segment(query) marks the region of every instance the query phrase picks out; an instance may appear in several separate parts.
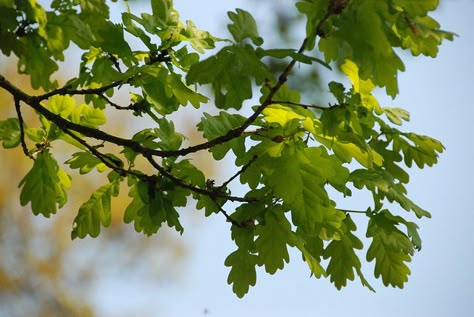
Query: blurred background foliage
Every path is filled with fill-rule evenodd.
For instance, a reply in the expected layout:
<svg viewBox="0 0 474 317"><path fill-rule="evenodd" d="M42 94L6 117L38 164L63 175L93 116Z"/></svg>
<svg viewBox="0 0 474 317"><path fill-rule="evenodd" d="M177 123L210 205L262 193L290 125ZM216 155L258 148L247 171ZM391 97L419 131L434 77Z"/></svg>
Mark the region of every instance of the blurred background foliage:
<svg viewBox="0 0 474 317"><path fill-rule="evenodd" d="M122 287L132 280L140 280L144 283L172 283L180 278L179 272L185 268L184 264L188 252L185 240L180 238L176 232L163 228L159 234L149 237L137 234L131 225L123 225L123 212L129 201L127 188L121 188L121 195L112 201L113 214L112 225L103 231L98 238L71 241L70 236L72 223L80 206L99 185L106 182L106 176L95 172L75 178L77 172L64 167L72 177L74 188L68 191L69 199L68 204L50 219L33 216L29 206L20 207L18 184L33 164L18 147L12 150L0 150L0 317L47 316L97 316L98 294L111 281L122 283ZM129 135L137 128L122 115L109 112L107 130L116 134ZM21 83L30 83L27 79L16 73L15 63L0 59L0 70L2 74L26 92L36 93ZM4 92L0 90L0 121L15 116L13 102ZM67 160L73 152L73 148L64 143L57 142L51 145L60 162ZM206 156L202 154L193 158L196 164L206 169L211 177L216 167L209 165L212 160L206 160ZM23 114L26 123L30 126L35 126L35 116L25 108ZM191 206L188 211L181 212L188 221L197 223ZM143 312L132 309L123 311L123 316L141 316ZM190 138L187 142L194 143L199 141L197 133L189 134L190 131L185 131ZM182 126L193 126L194 123L186 122L192 118L180 119Z"/></svg>

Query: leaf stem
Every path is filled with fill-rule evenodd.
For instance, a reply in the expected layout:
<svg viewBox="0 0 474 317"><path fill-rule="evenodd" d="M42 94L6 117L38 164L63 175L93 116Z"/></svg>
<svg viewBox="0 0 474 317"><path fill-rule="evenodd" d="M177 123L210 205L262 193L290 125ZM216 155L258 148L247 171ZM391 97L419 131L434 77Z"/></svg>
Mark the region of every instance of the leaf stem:
<svg viewBox="0 0 474 317"><path fill-rule="evenodd" d="M192 191L200 194L208 196L212 198L223 198L231 201L244 202L255 202L255 199L227 195L218 191L213 191L198 187L194 186L175 176L169 172L155 161L152 155L146 155L145 157L155 169L159 171L162 175L166 177L181 187Z"/></svg>
<svg viewBox="0 0 474 317"><path fill-rule="evenodd" d="M242 228L242 225L231 217L217 202L214 202L218 205L219 211L220 212L224 215L228 222L232 223L232 225L234 225L240 228Z"/></svg>
<svg viewBox="0 0 474 317"><path fill-rule="evenodd" d="M20 136L20 140L22 148L23 151L26 156L34 160L33 156L30 154L25 141L24 122L21 111L20 106L20 101L18 98L14 97L14 102L17 115L19 122Z"/></svg>
<svg viewBox="0 0 474 317"><path fill-rule="evenodd" d="M367 212L368 211L352 210L346 209L342 209L338 208L337 210L347 213L353 213L362 214L366 214Z"/></svg>
<svg viewBox="0 0 474 317"><path fill-rule="evenodd" d="M256 155L254 155L251 160L244 165L243 165L241 169L226 181L220 186L217 188L224 188L236 178L244 172L245 172L250 165L257 160L258 156Z"/></svg>
<svg viewBox="0 0 474 317"><path fill-rule="evenodd" d="M271 104L287 104L289 105L301 107L307 109L307 108L311 108L321 110L326 110L336 107L330 105L326 107L324 106L320 106L313 104L307 104L299 103L288 101L276 100L272 100Z"/></svg>

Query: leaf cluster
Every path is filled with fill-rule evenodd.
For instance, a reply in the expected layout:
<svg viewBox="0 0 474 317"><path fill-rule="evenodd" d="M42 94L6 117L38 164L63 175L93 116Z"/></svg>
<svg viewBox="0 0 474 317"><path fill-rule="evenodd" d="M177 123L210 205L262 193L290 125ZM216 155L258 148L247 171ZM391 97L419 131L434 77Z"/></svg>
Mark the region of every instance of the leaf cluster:
<svg viewBox="0 0 474 317"><path fill-rule="evenodd" d="M339 289L358 276L363 285L373 290L364 276L359 255L365 248L350 213L366 218L366 236L372 240L366 251L366 261L375 261L374 278L381 278L383 284L402 288L410 273L407 263L422 244L416 224L395 213L400 207L419 218L430 217L430 213L408 198L406 185L409 181L408 167L433 166L444 149L440 142L430 137L400 130L400 126L411 118L406 110L381 106L372 92L376 86L385 87L388 95L395 97L398 93L397 74L406 69L397 51L403 48L415 56L420 54L435 57L442 40L451 40L454 34L440 30L438 23L428 15L439 3L435 0L417 2L400 0L300 0L295 7L306 19L306 37L299 49L284 47L266 48L255 19L243 8L230 12L229 39L221 39L197 28L192 21L182 21L171 0L151 0L151 13L133 14L130 8L116 21L112 21L106 1L53 1L49 10L32 1L4 1L0 3L0 49L4 55L18 56L18 71L29 75L32 87L46 91L30 96L0 74L0 87L12 96L18 116L0 121L0 139L5 149L21 146L25 154L33 159L33 166L21 182L20 204L30 204L33 213L49 217L65 205L72 178L62 167L54 153L55 142L65 142L77 148L64 163L81 175L93 172L107 173L107 181L98 187L80 207L72 227L71 238L97 237L103 228L111 225L113 198L117 196L122 183L126 183L131 201L124 209L124 222L132 224L136 231L148 235L156 234L165 223L182 234L184 229L179 220L180 210L194 200L205 216L222 214L231 225L230 233L237 249L224 260L230 271L228 280L237 296L242 297L256 284L257 266L273 275L290 261L288 248L296 248L315 278L326 277ZM315 67L339 68L351 83L328 82L327 88L334 101L325 105L302 101L307 97L287 85L297 62ZM216 161L229 157L235 159L235 173L222 184L217 184L192 163L187 155L209 150ZM126 111L130 116L147 118L151 124L131 136L123 137L106 132L106 111ZM185 145L186 136L176 130L172 118L183 114L189 106L196 108L211 101L196 128L206 141L191 146ZM64 59L64 52L72 43L82 51L78 74L61 87L52 76ZM374 198L364 211L347 210L339 206L339 198L351 196L354 190L367 190ZM33 108L39 117L39 125L27 126L21 115L23 106ZM278 74L269 66L273 59L287 66ZM117 102L121 92L128 92L129 103ZM104 144L114 145L115 150L103 151ZM139 169L138 159L149 165ZM75 97L80 97L86 102L78 105ZM221 111L210 115L212 106ZM316 51L320 52L325 60L318 59ZM242 185L236 190L236 179ZM233 192L246 192L236 197Z"/></svg>

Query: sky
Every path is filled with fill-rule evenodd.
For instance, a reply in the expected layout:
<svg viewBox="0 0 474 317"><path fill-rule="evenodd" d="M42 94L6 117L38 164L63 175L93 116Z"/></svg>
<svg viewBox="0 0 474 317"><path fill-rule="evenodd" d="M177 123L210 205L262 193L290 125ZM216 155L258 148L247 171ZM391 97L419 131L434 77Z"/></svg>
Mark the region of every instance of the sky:
<svg viewBox="0 0 474 317"><path fill-rule="evenodd" d="M442 2L440 10L433 15L446 30L453 31L459 35L454 42L444 42L437 58L405 58L407 71L399 76L400 95L394 101L380 96L383 106L400 106L411 112L411 121L402 127L406 131L429 135L442 141L446 149L436 167L419 170L414 168L410 171L411 179L408 189L410 198L432 213L432 219L419 221L424 248L416 254L410 266L412 272L409 281L403 290L385 287L371 276L372 266L363 263L364 272L378 292L374 293L362 287L357 280L339 292L327 279L318 280L309 276L308 268L297 253L291 252L291 262L273 276L258 269L257 285L242 299L236 298L227 282L228 268L223 265L225 257L236 248L230 239L229 226L222 217L217 216L188 223L184 236L188 244L189 253L180 278L176 282L153 285L138 281L125 285L113 284L112 290L98 295L103 316L115 316L125 307L134 307L148 316L318 316L349 314L353 317L390 316L471 316L474 309L474 239L472 233L473 214L472 198L474 194L472 161L473 157L471 125L474 117L472 100L474 65L472 58L474 51L474 0L451 0ZM225 13L238 7L252 11L252 1L195 1L175 0L175 5L183 20L192 20L200 28L225 37ZM261 2L255 15L258 24L267 22L269 1L265 12ZM362 200L354 204L365 204Z"/></svg>

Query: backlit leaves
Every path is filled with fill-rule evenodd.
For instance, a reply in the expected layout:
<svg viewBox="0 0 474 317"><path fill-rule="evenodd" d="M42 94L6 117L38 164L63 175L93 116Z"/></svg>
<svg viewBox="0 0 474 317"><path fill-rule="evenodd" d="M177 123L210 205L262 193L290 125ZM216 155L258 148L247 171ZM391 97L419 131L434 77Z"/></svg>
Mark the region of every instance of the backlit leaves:
<svg viewBox="0 0 474 317"><path fill-rule="evenodd" d="M397 125L401 125L402 124L402 120L407 121L409 121L410 117L408 112L406 110L399 108L392 108L385 107L383 110L389 120L393 123Z"/></svg>
<svg viewBox="0 0 474 317"><path fill-rule="evenodd" d="M199 130L203 131L204 137L210 141L216 138L227 134L231 130L240 126L245 122L246 118L237 114L231 114L221 111L218 116L212 116L206 113L205 112L202 120L198 126ZM236 155L243 153L245 149L244 140L243 138L238 138L215 146L210 149L216 161L222 159L231 148Z"/></svg>
<svg viewBox="0 0 474 317"><path fill-rule="evenodd" d="M70 168L75 169L79 169L80 174L85 174L91 172L95 168L100 172L104 171L107 167L100 159L88 152L77 152L72 155L72 157L64 163L69 164Z"/></svg>
<svg viewBox="0 0 474 317"><path fill-rule="evenodd" d="M382 204L382 201L385 197L389 202L396 202L407 211L410 210L414 211L417 217L431 217L431 214L417 205L408 198L406 196L406 188L400 183L396 182L388 172L380 169L366 170L359 169L352 172L349 179L353 182L355 187L360 189L364 186L372 192L375 202L376 208Z"/></svg>
<svg viewBox="0 0 474 317"><path fill-rule="evenodd" d="M367 252L367 260L371 261L375 260L375 277L382 277L383 284L386 286L390 285L394 287L403 288L404 284L407 280L411 272L406 263L411 261L411 257L414 252L413 246L408 237L396 227L397 223L388 217L385 216L384 211L370 219L366 236L373 239Z"/></svg>
<svg viewBox="0 0 474 317"><path fill-rule="evenodd" d="M31 209L35 215L41 214L46 217L56 213L58 208L62 207L66 203L67 199L66 189L71 186L71 181L69 176L58 165L56 161L48 151L38 154L32 168L22 180L19 185L22 188L20 196L20 202L22 207L31 202Z"/></svg>
<svg viewBox="0 0 474 317"><path fill-rule="evenodd" d="M289 256L287 246L292 237L291 225L285 217L281 206L278 206L271 210L267 210L264 224L256 227L256 233L258 237L255 242L255 247L258 253L259 265L264 265L267 273L274 274L279 269L283 269L285 262L289 263Z"/></svg>
<svg viewBox="0 0 474 317"><path fill-rule="evenodd" d="M247 38L251 39L255 45L263 45L263 39L259 36L256 23L254 19L250 13L244 10L240 9L236 9L236 12L229 12L227 13L229 17L234 23L228 25L229 30L232 35L237 42L243 42Z"/></svg>
<svg viewBox="0 0 474 317"><path fill-rule="evenodd" d="M14 148L20 144L20 129L18 119L14 118L10 118L0 122L0 140L2 140L2 144L4 148Z"/></svg>
<svg viewBox="0 0 474 317"><path fill-rule="evenodd" d="M49 98L48 108L50 111L61 116L66 119L68 119L74 123L80 124L92 128L97 128L101 125L106 124L106 119L104 111L102 109L98 109L86 104L82 104L77 107L75 103L75 99L68 95L62 96L57 95Z"/></svg>
<svg viewBox="0 0 474 317"><path fill-rule="evenodd" d="M348 176L347 170L343 167L339 165L337 159L329 157L323 148L315 148L295 149L293 154L290 148L284 150L281 155L268 161L269 169L262 170L266 174L266 182L274 191L291 209L292 219L294 224L303 228L308 231L314 230L317 225L321 224L333 230L338 228L342 219L333 217L338 213L334 208L324 187L326 183L331 183L336 184L344 183ZM324 169L318 168L324 165Z"/></svg>
<svg viewBox="0 0 474 317"><path fill-rule="evenodd" d="M393 1L393 5L385 1L364 0L350 3L342 12L329 21L324 28L325 35L319 42L319 49L324 53L327 62L341 57L349 59L358 64L360 77L364 80L370 80L376 85L384 87L390 96L394 97L398 94L397 73L405 70L404 64L392 47L411 48L413 55L423 54L435 57L443 39L453 40L453 34L439 30L439 24L426 14L437 6L438 2L433 0L419 1ZM307 34L312 41L314 26L321 17L321 9L312 11L308 2L299 2L297 6L301 12L307 15Z"/></svg>
<svg viewBox="0 0 474 317"><path fill-rule="evenodd" d="M361 267L361 263L355 251L356 250L362 250L362 243L352 232L356 230L356 227L351 217L346 217L344 221L343 228L342 230L344 233L341 239L331 241L324 251L322 256L326 259L330 259L326 272L330 277L331 283L332 281L338 290L346 286L348 280L353 281L356 273L361 276L362 283L365 284L365 279L360 271Z"/></svg>
<svg viewBox="0 0 474 317"><path fill-rule="evenodd" d="M243 101L252 98L252 80L255 79L256 84L260 84L266 79L270 80L274 77L265 64L261 62L253 48L248 45L242 46L226 46L215 55L193 65L190 69L187 76L187 83L211 84L215 95L215 100L217 108L226 109L233 108L237 110L241 108Z"/></svg>
<svg viewBox="0 0 474 317"><path fill-rule="evenodd" d="M226 259L224 263L226 267L231 267L231 269L227 280L228 284L232 284L232 289L237 296L241 298L248 292L250 286L255 286L256 282L256 272L255 267L258 262L258 257L251 252L254 248L254 241L253 239L254 235L253 228L242 228L232 227L232 237L238 247L238 249L231 253Z"/></svg>
<svg viewBox="0 0 474 317"><path fill-rule="evenodd" d="M35 162L21 182L20 204L31 204L32 213L48 217L65 204L71 181L52 155L59 138L80 149L66 159L65 164L82 174L110 170L108 182L95 189L88 200L82 204L73 224L71 238L96 237L112 220L112 198L118 195L120 182L128 179L130 203L125 208L124 221L146 235L156 234L164 223L182 233L178 208L187 206L191 197L205 216L224 214L237 248L224 261L230 269L228 280L237 296L242 297L256 284L256 266L272 275L290 261L289 247L295 247L315 277L328 277L338 290L358 276L363 285L372 289L362 273L362 263L357 255L366 252L366 261L375 261L375 277L380 277L385 285L403 287L410 272L407 266L415 250L422 249L418 225L396 214L394 210L405 209L420 217L431 215L408 198L406 185L410 179L405 167L434 165L444 148L437 139L398 129L410 117L407 111L397 107L382 107L373 93L376 86L384 87L392 98L398 93L397 75L406 68L398 54L401 48L414 55L436 56L441 41L453 39L455 34L441 30L439 23L428 14L438 6L437 0L348 1L300 0L295 8L306 17L306 36L301 49L286 47L262 47L264 40L251 13L241 9L228 12L230 39L219 39L190 21L182 21L171 0L152 0L149 13L133 14L130 9L122 13L120 23L111 20L109 3L103 0L53 1L50 10L33 1L0 1L0 50L7 56L14 54L18 59L18 72L30 76L31 87L45 90L29 95L0 75L0 87L13 96L21 108L30 107L40 113L38 125L28 116L0 120L0 140L4 148L14 148L21 144ZM301 84L290 80L300 63L331 69L337 64L350 82L350 87L335 81L328 83L329 100L321 95L315 100L298 89ZM211 152L215 160L221 160L231 151L236 160L228 179L218 183L203 172L189 155L203 150ZM198 108L207 103L197 127L206 140L199 144L185 144L187 136L176 131L174 119L193 115L188 107ZM83 52L77 75L59 89L54 74L72 42ZM149 120L139 121L140 130L127 136L115 136L105 126L109 112L116 110ZM341 209L335 198L350 196L352 188L369 191L374 201L360 210ZM352 213L368 220L367 237L372 241L366 251L358 235ZM210 97L203 95L200 85L208 85ZM237 190L233 187L238 178L245 187ZM129 100L122 98L122 91L128 92ZM219 50L211 51L218 41ZM75 104L82 96L85 103Z"/></svg>
<svg viewBox="0 0 474 317"><path fill-rule="evenodd" d="M108 227L111 222L111 198L117 196L119 192L119 180L115 180L98 188L84 204L80 208L78 214L75 219L71 236L72 239L78 238L83 238L87 235L93 237L97 237L100 233L101 226Z"/></svg>
<svg viewBox="0 0 474 317"><path fill-rule="evenodd" d="M160 185L152 180L147 182L139 181L130 189L129 196L133 199L127 207L125 211L124 218L124 223L134 223L134 227L137 232L142 232L149 236L158 232L164 222L167 222L168 226L173 227L181 234L184 230L178 219L179 215L168 195L164 194L163 190L158 187Z"/></svg>

